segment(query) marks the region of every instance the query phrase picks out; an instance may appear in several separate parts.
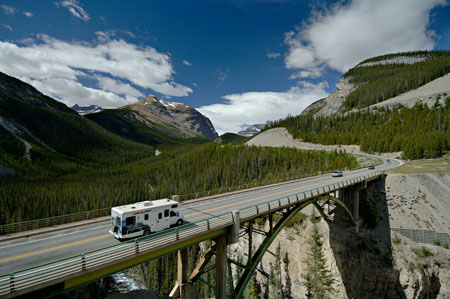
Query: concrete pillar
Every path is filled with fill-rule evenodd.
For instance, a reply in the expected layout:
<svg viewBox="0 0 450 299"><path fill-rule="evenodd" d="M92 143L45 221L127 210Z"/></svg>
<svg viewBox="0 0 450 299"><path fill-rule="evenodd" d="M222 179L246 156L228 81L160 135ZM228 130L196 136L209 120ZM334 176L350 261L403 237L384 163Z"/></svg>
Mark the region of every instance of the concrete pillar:
<svg viewBox="0 0 450 299"><path fill-rule="evenodd" d="M185 248L181 250L178 250L177 255L177 282L179 283L180 287L180 298L184 299L185 297L186 299L185 292L185 284L187 281L188 272L187 265L188 265L187 260L187 248Z"/></svg>
<svg viewBox="0 0 450 299"><path fill-rule="evenodd" d="M234 210L236 211L232 211L232 213L234 224L231 229L229 236L228 244L234 244L239 242L240 222L240 214L239 210Z"/></svg>
<svg viewBox="0 0 450 299"><path fill-rule="evenodd" d="M353 203L353 215L355 222L356 227L355 230L357 234L359 230L360 221L359 223L359 201L360 195L359 188L357 188L354 190Z"/></svg>
<svg viewBox="0 0 450 299"><path fill-rule="evenodd" d="M170 293L171 298L172 297L177 297L182 299L189 298L186 294L185 288L187 280L188 273L187 264L187 248L183 248L185 249L179 250L177 252L177 280L174 287Z"/></svg>
<svg viewBox="0 0 450 299"><path fill-rule="evenodd" d="M216 290L215 288L216 295L216 299L225 299L226 297L227 270L227 236L221 236L214 240L216 244Z"/></svg>

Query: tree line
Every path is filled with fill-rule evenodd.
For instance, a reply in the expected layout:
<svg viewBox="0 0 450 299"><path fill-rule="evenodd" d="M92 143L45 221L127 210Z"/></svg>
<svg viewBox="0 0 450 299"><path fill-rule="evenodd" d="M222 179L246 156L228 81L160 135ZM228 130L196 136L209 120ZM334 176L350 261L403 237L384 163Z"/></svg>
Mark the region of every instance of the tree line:
<svg viewBox="0 0 450 299"><path fill-rule="evenodd" d="M59 176L50 175L52 170L40 165L33 171L0 179L0 224L43 218L126 204L146 200L154 200L176 194L182 195L226 187L274 181L294 176L305 176L316 175L319 171L326 172L341 168L351 168L357 166L356 158L344 153L317 151L305 151L288 148L270 148L266 147L221 145L211 143L197 146L178 147L170 152L168 148L159 156L151 156L124 164L117 163L106 166L95 165L91 167L81 166L69 162L65 163L70 170L62 169ZM116 160L121 162L122 158Z"/></svg>
<svg viewBox="0 0 450 299"><path fill-rule="evenodd" d="M362 150L368 152L395 152L402 151L404 158L410 159L431 158L439 157L446 153L450 150L450 97L447 96L443 104L438 101L431 108L426 104L418 103L410 108L399 105L389 108L382 107L374 111L360 111L343 115L336 115L314 118L312 114L307 115L291 116L273 123L269 128L278 127L285 127L296 138L308 142L332 145L347 144L359 144Z"/></svg>
<svg viewBox="0 0 450 299"><path fill-rule="evenodd" d="M419 87L450 72L450 51L433 51L431 52L424 51L420 52L402 53L378 57L364 61L360 64L374 62L399 56L416 57L422 57L426 59L412 64L402 63L378 64L363 66L357 66L349 70L343 77L349 79L350 82L358 87L348 95L343 104L343 111L347 111L353 108L363 108L383 101L401 94L405 92Z"/></svg>

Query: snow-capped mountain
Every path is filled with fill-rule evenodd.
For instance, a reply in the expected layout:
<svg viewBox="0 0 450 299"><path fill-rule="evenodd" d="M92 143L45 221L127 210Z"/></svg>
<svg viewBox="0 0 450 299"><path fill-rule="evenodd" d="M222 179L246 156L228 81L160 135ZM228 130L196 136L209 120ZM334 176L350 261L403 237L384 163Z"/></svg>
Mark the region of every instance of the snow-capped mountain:
<svg viewBox="0 0 450 299"><path fill-rule="evenodd" d="M265 123L267 124L255 124L251 126L250 126L246 129L238 132L237 134L241 136L249 137L254 136L254 135L259 133L265 126L270 125L271 122L269 121Z"/></svg>
<svg viewBox="0 0 450 299"><path fill-rule="evenodd" d="M200 135L213 140L219 137L213 125L209 119L193 108L185 104L161 100L153 96L149 96L133 104L122 107L122 108L131 110L123 116L129 119L140 123L169 135L180 137L194 137Z"/></svg>
<svg viewBox="0 0 450 299"><path fill-rule="evenodd" d="M82 106L78 106L76 103L75 105L70 108L78 113L78 114L83 115L87 114L96 113L101 111L105 109L97 105Z"/></svg>

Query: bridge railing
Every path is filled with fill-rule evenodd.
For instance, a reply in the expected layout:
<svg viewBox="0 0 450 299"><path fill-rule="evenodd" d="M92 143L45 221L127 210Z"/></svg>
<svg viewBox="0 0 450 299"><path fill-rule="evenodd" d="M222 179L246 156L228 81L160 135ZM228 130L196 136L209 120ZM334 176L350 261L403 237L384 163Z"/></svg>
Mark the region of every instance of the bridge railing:
<svg viewBox="0 0 450 299"><path fill-rule="evenodd" d="M99 209L81 212L65 215L56 216L33 220L1 225L0 226L0 236L3 235L10 234L58 225L97 218L110 215L111 206L107 208ZM299 179L306 178L316 174L307 174L295 175L277 179L234 186L224 187L213 189L206 191L192 193L180 195L180 200L182 201L219 194L251 188L257 187ZM355 170L361 168L356 168Z"/></svg>
<svg viewBox="0 0 450 299"><path fill-rule="evenodd" d="M147 236L81 254L45 264L22 270L0 275L0 296L30 288L37 289L47 282L57 283L86 271L92 271L107 265L111 265L119 260L129 259L158 249L166 247L181 241L232 225L234 220L231 212L221 215L158 232ZM294 194L278 199L240 209L240 218L242 222L260 215L276 211L314 197L324 195L340 188L361 182L369 178L381 175L383 172L378 171L365 176L355 178Z"/></svg>
<svg viewBox="0 0 450 299"><path fill-rule="evenodd" d="M10 224L0 225L0 235L2 235L21 232L36 229L59 225L64 224L97 218L110 215L111 208L103 208L105 209L100 209L82 212L59 216L51 217L29 221L14 223Z"/></svg>

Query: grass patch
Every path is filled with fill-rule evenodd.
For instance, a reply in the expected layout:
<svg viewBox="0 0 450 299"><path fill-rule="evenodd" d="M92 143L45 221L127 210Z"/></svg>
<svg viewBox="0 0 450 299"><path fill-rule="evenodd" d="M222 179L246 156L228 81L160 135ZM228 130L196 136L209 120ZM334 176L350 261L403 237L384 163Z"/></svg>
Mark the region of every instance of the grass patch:
<svg viewBox="0 0 450 299"><path fill-rule="evenodd" d="M436 159L424 159L420 160L406 161L405 164L400 167L393 170L389 171L389 173L396 174L407 174L430 173L436 173L440 175L447 174L445 173L450 173L450 154L443 157Z"/></svg>
<svg viewBox="0 0 450 299"><path fill-rule="evenodd" d="M433 253L430 251L425 247L421 247L420 249L415 249L414 251L418 257L423 258L425 258L433 256Z"/></svg>

